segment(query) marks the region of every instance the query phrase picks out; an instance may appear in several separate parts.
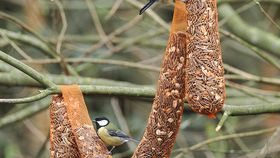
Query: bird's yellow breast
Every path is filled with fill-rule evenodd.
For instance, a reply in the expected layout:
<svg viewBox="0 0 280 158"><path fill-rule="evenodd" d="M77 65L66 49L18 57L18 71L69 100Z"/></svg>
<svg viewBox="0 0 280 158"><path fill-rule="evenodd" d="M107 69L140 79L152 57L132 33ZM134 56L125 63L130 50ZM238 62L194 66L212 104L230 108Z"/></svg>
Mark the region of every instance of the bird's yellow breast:
<svg viewBox="0 0 280 158"><path fill-rule="evenodd" d="M124 143L124 142L121 138L114 136L114 137L109 135L107 129L103 127L99 128L97 132L102 141L108 146L118 146Z"/></svg>

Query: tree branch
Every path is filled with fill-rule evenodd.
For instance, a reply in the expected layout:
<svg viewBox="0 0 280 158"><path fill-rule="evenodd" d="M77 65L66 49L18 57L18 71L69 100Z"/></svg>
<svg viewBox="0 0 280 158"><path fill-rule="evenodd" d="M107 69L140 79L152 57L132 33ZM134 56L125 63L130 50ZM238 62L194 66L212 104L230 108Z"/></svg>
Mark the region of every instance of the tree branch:
<svg viewBox="0 0 280 158"><path fill-rule="evenodd" d="M134 86L136 87L141 85L139 85L133 84L128 82L111 80L110 79L96 78L88 77L68 76L64 75L44 74L43 74L45 78L47 78L54 83L58 85L64 84L65 85L70 84L89 85L98 85L117 86ZM42 87L44 86L37 82L33 79L29 77L25 74L18 71L13 71L10 73L0 73L0 85L11 86L16 86L35 87Z"/></svg>
<svg viewBox="0 0 280 158"><path fill-rule="evenodd" d="M255 131L239 133L227 135L217 137L209 139L192 146L189 148L178 149L173 151L174 152L181 152L188 153L189 151L196 150L208 144L213 143L219 141L226 140L234 138L247 137L259 135L267 133L270 133L275 131L277 127L272 127L274 128L271 128Z"/></svg>
<svg viewBox="0 0 280 158"><path fill-rule="evenodd" d="M220 32L224 35L238 42L251 50L264 60L269 63L275 67L279 70L280 70L280 67L279 60L273 56L268 53L263 51L256 47L250 44L238 37L225 30L221 29L220 28Z"/></svg>
<svg viewBox="0 0 280 158"><path fill-rule="evenodd" d="M117 60L103 59L85 58L64 58L65 62L70 63L84 63L101 64L114 65L126 67L139 69L144 70L152 71L157 72L159 72L160 69L161 68L150 65L147 65L141 64L125 61ZM35 59L37 60L30 61L24 60L23 62L27 63L38 64L47 64L58 63L61 61L57 59Z"/></svg>
<svg viewBox="0 0 280 158"><path fill-rule="evenodd" d="M0 12L0 18L6 19L12 22L21 27L28 32L32 34L43 42L47 42L41 35L34 31L33 30L32 28L31 28L27 25L15 17L12 16L8 14L1 11Z"/></svg>
<svg viewBox="0 0 280 158"><path fill-rule="evenodd" d="M160 25L166 30L168 31L169 29L169 24L168 24L160 17L152 10L150 9L146 11L147 14ZM125 0L129 3L135 7L139 8L140 9L142 8L144 4L139 2L135 0Z"/></svg>
<svg viewBox="0 0 280 158"><path fill-rule="evenodd" d="M21 121L38 113L48 108L49 106L49 100L41 100L38 102L33 102L31 105L30 103L23 108L17 111L10 114L4 115L6 116L1 117L0 122L0 129L17 122Z"/></svg>
<svg viewBox="0 0 280 158"><path fill-rule="evenodd" d="M246 2L250 2L253 0L217 0L217 2L218 4L223 3L235 3ZM280 0L258 0L259 2L266 3L274 3L279 4L280 2Z"/></svg>
<svg viewBox="0 0 280 158"><path fill-rule="evenodd" d="M155 88L149 87L134 87L116 86L110 87L112 86L80 86L83 93L86 94L114 95L123 96L140 97L144 97L153 98L155 94ZM224 112L230 112L230 116L252 115L268 113L280 113L280 103L265 103L267 104L253 105L231 105L225 104L222 110ZM49 107L49 104L45 104L39 103L41 104L32 104L23 109L16 112L12 114L4 116L0 120L0 128L18 121L22 120L39 112ZM28 103L36 101L46 97L51 94L61 94L60 90L52 90L48 89L41 91L41 93L34 96L18 99L0 99L0 103ZM189 110L187 105L185 103L185 109Z"/></svg>
<svg viewBox="0 0 280 158"><path fill-rule="evenodd" d="M115 86L104 86L98 85L100 86L88 85L81 85L80 87L83 93L86 94L90 94L109 95L128 96L139 97L150 97L154 96L155 90L154 88L147 86L135 87ZM30 97L13 99L0 99L0 103L12 103L14 104L31 102L39 100L51 94L59 94L61 93L60 89L48 89L40 91L40 93Z"/></svg>
<svg viewBox="0 0 280 158"><path fill-rule="evenodd" d="M280 38L279 38L271 33L267 32L264 31L258 28L251 26L244 22L229 4L220 4L218 8L220 14L219 15L224 18L228 18L227 25L233 33L248 42L263 49L278 55L280 54L279 49L280 51Z"/></svg>
<svg viewBox="0 0 280 158"><path fill-rule="evenodd" d="M255 105L257 104L247 105L225 105L223 109L223 111L226 111L230 113L230 116L250 115L253 115L267 113L279 113L280 111L280 103L265 103L267 104Z"/></svg>
<svg viewBox="0 0 280 158"><path fill-rule="evenodd" d="M27 44L31 46L33 46L43 51L47 56L51 57L58 58L58 56L55 51L51 49L48 45L34 37L20 33L18 33L10 31L3 29L0 28L0 32L3 34L4 34L9 38L13 40L19 41L23 43Z"/></svg>
<svg viewBox="0 0 280 158"><path fill-rule="evenodd" d="M51 47L50 48L48 44L41 41L36 38L35 38L31 36L26 35L19 33L17 33L3 29L0 28L0 33L5 35L9 38L29 45L32 46L36 47L38 49L42 50L45 54L46 55L52 58L59 59L61 60L61 58ZM70 73L74 75L77 75L76 71L69 65L66 65ZM61 65L63 69L64 66L65 65Z"/></svg>
<svg viewBox="0 0 280 158"><path fill-rule="evenodd" d="M234 67L224 63L223 65L224 65L225 70L239 75L244 77L253 81L264 83L271 84L280 85L280 79L276 78L264 77L251 74L242 70L238 69Z"/></svg>
<svg viewBox="0 0 280 158"><path fill-rule="evenodd" d="M46 78L36 71L30 67L26 65L14 58L1 51L0 52L0 59L13 66L19 70L23 72L37 81L43 85L48 88L57 88L56 84L55 84Z"/></svg>
<svg viewBox="0 0 280 158"><path fill-rule="evenodd" d="M40 93L32 96L23 98L9 99L0 99L0 103L16 104L19 103L28 103L32 102L37 101L46 97L53 93L52 91L47 89L47 90L40 91Z"/></svg>

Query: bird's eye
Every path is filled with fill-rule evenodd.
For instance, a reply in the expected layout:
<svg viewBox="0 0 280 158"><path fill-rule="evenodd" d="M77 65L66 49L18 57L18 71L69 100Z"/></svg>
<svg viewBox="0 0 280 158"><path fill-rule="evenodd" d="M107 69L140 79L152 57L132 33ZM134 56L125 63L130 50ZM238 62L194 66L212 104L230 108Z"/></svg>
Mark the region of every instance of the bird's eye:
<svg viewBox="0 0 280 158"><path fill-rule="evenodd" d="M109 123L108 120L101 120L96 122L101 126L105 126Z"/></svg>

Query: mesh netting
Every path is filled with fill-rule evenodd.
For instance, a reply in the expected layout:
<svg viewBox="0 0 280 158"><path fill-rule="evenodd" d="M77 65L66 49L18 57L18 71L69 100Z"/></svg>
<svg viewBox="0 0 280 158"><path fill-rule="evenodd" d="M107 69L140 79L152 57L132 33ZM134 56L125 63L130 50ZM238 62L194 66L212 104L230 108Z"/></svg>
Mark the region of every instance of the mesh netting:
<svg viewBox="0 0 280 158"><path fill-rule="evenodd" d="M100 140L95 131L88 113L84 100L83 96L80 89L76 84L71 86L61 86L62 96L59 95L53 96L52 101L50 108L50 112L51 124L50 128L51 156L53 158L61 158L59 157L67 158L69 157L74 158L78 157L87 158L102 158L111 157L104 143Z"/></svg>

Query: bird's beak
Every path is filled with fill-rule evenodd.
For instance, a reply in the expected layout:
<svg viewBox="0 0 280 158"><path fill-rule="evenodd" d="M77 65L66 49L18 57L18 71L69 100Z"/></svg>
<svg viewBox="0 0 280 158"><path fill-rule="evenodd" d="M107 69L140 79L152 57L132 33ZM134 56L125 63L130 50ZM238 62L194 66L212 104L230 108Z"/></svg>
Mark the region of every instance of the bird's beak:
<svg viewBox="0 0 280 158"><path fill-rule="evenodd" d="M91 121L95 122L97 121L93 120Z"/></svg>

